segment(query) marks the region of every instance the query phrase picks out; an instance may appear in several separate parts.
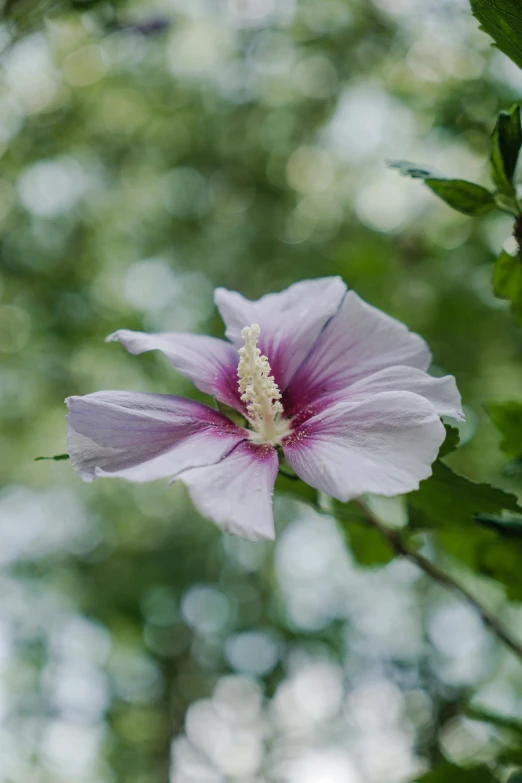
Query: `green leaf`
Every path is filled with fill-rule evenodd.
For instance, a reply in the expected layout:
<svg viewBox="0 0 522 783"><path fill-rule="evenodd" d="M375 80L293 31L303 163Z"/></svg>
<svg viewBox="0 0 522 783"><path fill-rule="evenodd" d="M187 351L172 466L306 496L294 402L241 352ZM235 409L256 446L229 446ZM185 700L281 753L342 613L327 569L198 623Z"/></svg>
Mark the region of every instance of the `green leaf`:
<svg viewBox="0 0 522 783"><path fill-rule="evenodd" d="M490 417L502 436L500 447L504 453L511 457L517 457L522 455L522 402L511 401L500 403L490 403L485 406Z"/></svg>
<svg viewBox="0 0 522 783"><path fill-rule="evenodd" d="M401 175L410 177L416 179L420 179L424 180L428 178L436 178L445 179L445 177L434 170L427 167L421 164L417 164L403 160L387 160L388 167L398 170Z"/></svg>
<svg viewBox="0 0 522 783"><path fill-rule="evenodd" d="M512 256L503 250L501 254L497 259L494 266L492 282L494 293L497 298L509 300L511 304L513 316L518 322L522 323L522 259L518 256Z"/></svg>
<svg viewBox="0 0 522 783"><path fill-rule="evenodd" d="M246 426L246 420L244 416L239 412L235 409L225 404L218 400L215 400L216 409L232 421L239 426Z"/></svg>
<svg viewBox="0 0 522 783"><path fill-rule="evenodd" d="M468 527L474 523L475 515L483 513L498 514L505 510L517 513L522 512L515 495L485 483L476 483L453 471L446 465L438 461L433 465L433 476L421 482L419 490L409 494L408 499L409 504L417 513L417 518L423 521L418 526L429 529L440 527Z"/></svg>
<svg viewBox="0 0 522 783"><path fill-rule="evenodd" d="M491 150L492 176L500 191L506 195L512 197L516 195L513 179L517 163L520 148L522 144L522 133L520 119L520 109L519 105L514 105L509 112L501 112L492 135Z"/></svg>
<svg viewBox="0 0 522 783"><path fill-rule="evenodd" d="M418 779L418 783L496 783L497 780L486 766L477 766L466 768L462 768L447 762L443 762Z"/></svg>
<svg viewBox="0 0 522 783"><path fill-rule="evenodd" d="M317 506L317 491L301 480L296 480L290 473L282 472L280 469L276 478L275 489L276 494L283 494L290 495L315 507Z"/></svg>
<svg viewBox="0 0 522 783"><path fill-rule="evenodd" d="M283 476L293 481L297 481L300 480L295 471L287 465L280 463L279 466L279 473Z"/></svg>
<svg viewBox="0 0 522 783"><path fill-rule="evenodd" d="M445 424L446 433L446 437L440 448L438 457L441 458L453 452L458 448L460 441L460 436L458 428L451 425Z"/></svg>
<svg viewBox="0 0 522 783"><path fill-rule="evenodd" d="M388 160L389 167L396 169L404 176L409 176L415 179L422 179L430 189L450 206L466 215L473 216L483 215L498 207L493 194L483 187L473 183L458 179L450 179L427 167L402 160Z"/></svg>
<svg viewBox="0 0 522 783"><path fill-rule="evenodd" d="M514 538L522 538L522 518L505 518L492 516L485 514L479 514L475 516L475 520L480 524L504 536Z"/></svg>
<svg viewBox="0 0 522 783"><path fill-rule="evenodd" d="M493 194L481 186L464 180L454 179L442 179L428 178L424 181L428 187L450 206L456 210L470 216L478 216L488 213L497 207Z"/></svg>
<svg viewBox="0 0 522 783"><path fill-rule="evenodd" d="M34 461L48 460L52 460L57 461L66 460L70 459L69 454L61 454L57 455L48 457L46 456L42 456L34 458Z"/></svg>
<svg viewBox="0 0 522 783"><path fill-rule="evenodd" d="M522 765L522 747L518 746L504 747L498 754L497 758L500 763L512 766L515 765ZM520 774L520 769L519 772L514 774Z"/></svg>
<svg viewBox="0 0 522 783"><path fill-rule="evenodd" d="M522 5L520 0L470 0L473 13L481 25L481 29L493 38L496 46L522 68Z"/></svg>
<svg viewBox="0 0 522 783"><path fill-rule="evenodd" d="M522 539L503 536L490 523L487 527L476 518L502 518L505 511L516 515L522 512L515 495L485 483L476 483L456 473L443 463L437 462L434 466L432 477L422 482L419 489L408 496L411 529L431 531L443 550L477 572L498 580L505 586L508 597L519 600L522 596L522 581L520 577L520 563L522 559Z"/></svg>
<svg viewBox="0 0 522 783"><path fill-rule="evenodd" d="M358 564L367 567L372 567L385 565L395 557L395 553L383 538L379 532L366 526L354 523L349 528L343 525L343 529L347 536L348 544L350 550L354 558Z"/></svg>
<svg viewBox="0 0 522 783"><path fill-rule="evenodd" d="M522 455L521 455L503 465L501 471L503 475L509 478L515 478L520 476L522 472Z"/></svg>
<svg viewBox="0 0 522 783"><path fill-rule="evenodd" d="M338 522L347 541L347 546L354 558L360 565L368 567L385 565L395 557L395 553L388 543L378 531L370 527L365 520L365 515L361 507L354 503L345 504L334 500L333 505L335 517Z"/></svg>

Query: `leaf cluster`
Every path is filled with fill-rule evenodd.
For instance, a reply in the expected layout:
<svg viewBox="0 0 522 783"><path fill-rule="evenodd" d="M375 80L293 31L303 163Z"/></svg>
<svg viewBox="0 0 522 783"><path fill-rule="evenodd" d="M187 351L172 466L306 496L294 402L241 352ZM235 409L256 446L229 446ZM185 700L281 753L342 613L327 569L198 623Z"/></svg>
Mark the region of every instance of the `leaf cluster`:
<svg viewBox="0 0 522 783"><path fill-rule="evenodd" d="M402 175L417 179L422 179L431 190L453 209L472 217L482 216L499 209L512 215L515 219L513 232L520 252L515 257L503 251L495 263L492 282L494 294L497 298L510 300L515 320L522 322L522 221L521 205L516 191L515 174L522 141L521 114L519 105L515 105L508 111L501 111L491 137L490 156L492 179L495 187L491 191L479 184L460 179L449 178L427 167L400 160L389 161L389 166L398 170Z"/></svg>
<svg viewBox="0 0 522 783"><path fill-rule="evenodd" d="M422 179L429 188L452 208L464 214L474 217L484 215L496 209L506 211L516 216L520 216L520 205L517 199L514 181L515 172L522 141L522 133L520 117L520 106L514 105L511 109L500 113L492 135L490 156L492 178L496 189L489 190L481 185L461 179L450 178L428 167L401 160L390 160L389 166L398 170L402 175L417 179Z"/></svg>
<svg viewBox="0 0 522 783"><path fill-rule="evenodd" d="M446 439L442 446L431 477L421 482L419 489L407 495L408 525L401 533L403 541L415 549L422 544L424 535L429 534L434 543L444 552L475 572L496 580L503 585L508 598L522 600L522 582L520 578L520 563L522 559L522 510L515 495L484 482L477 483L452 470L443 460L459 446L457 428L447 426ZM365 524L365 518L359 506L335 504L335 512L348 538L351 551L359 563L366 566L384 565L398 553L374 529Z"/></svg>
<svg viewBox="0 0 522 783"><path fill-rule="evenodd" d="M502 111L499 115L491 139L491 174L495 187L492 191L478 184L459 179L448 178L431 170L427 167L404 161L390 161L388 165L399 170L402 175L423 179L429 188L452 208L466 215L475 217L487 214L497 209L508 212L515 217L514 234L518 248L518 256L512 256L504 250L496 261L492 281L495 297L510 301L515 319L522 324L522 218L520 201L516 192L515 175L522 139L519 105L515 105L508 111ZM495 45L522 69L522 5L520 0L470 0L472 12L481 24L481 29L492 37Z"/></svg>

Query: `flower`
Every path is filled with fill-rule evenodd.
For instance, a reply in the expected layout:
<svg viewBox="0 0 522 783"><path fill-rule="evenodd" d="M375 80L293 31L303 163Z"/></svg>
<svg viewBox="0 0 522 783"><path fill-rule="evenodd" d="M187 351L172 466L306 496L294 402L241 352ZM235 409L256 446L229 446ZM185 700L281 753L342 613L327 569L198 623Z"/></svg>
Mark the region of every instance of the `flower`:
<svg viewBox="0 0 522 783"><path fill-rule="evenodd" d="M366 492L390 496L414 490L428 476L446 432L439 416L463 419L460 398L453 376L433 377L426 373L432 359L425 341L396 320L363 301L337 277L298 282L281 292L251 302L238 293L218 288L214 300L225 322L228 341L205 336L176 333L149 334L120 329L106 339L120 342L132 354L158 349L200 390L242 414L246 426L239 426L224 414L201 403L177 396L107 390L69 399L67 447L74 467L86 482L99 477L120 477L136 483L166 477L184 482L196 508L224 530L251 540L274 539L272 496L278 468L278 451L299 477L318 490L345 502Z"/></svg>

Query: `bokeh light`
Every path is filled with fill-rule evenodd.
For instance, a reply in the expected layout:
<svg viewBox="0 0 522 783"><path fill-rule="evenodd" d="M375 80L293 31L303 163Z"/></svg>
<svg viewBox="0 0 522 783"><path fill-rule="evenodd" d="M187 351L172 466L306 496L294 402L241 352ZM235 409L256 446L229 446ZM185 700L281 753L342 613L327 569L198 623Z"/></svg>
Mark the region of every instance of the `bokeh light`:
<svg viewBox="0 0 522 783"><path fill-rule="evenodd" d="M519 721L522 708L520 665L491 638L473 609L429 582L408 561L387 559L373 539L367 542L356 523L342 530L325 508L314 509L290 480L276 496L276 544L252 544L220 533L195 512L183 487L110 482L82 485L67 461L33 461L65 452L65 396L112 388L189 395L208 401L156 354L133 357L103 339L118 328L224 334L211 299L215 286L227 286L255 299L301 278L340 274L360 295L424 335L433 349L436 374L455 373L466 404L467 420L453 465L464 474L520 491L520 476L501 476L503 458L483 407L487 399L521 396L520 336L503 304L490 293L491 260L509 241L511 220L493 215L476 222L451 211L428 190L386 168L386 158L413 159L458 177L487 182L485 162L495 112L520 97L521 71L490 46L469 12L468 0L237 0L138 0L130 3L80 3L44 9L42 18L25 25L0 24L0 230L0 783L405 783L419 779L438 760L466 768L482 760L492 767L513 745L511 730L481 720L481 710ZM448 558L447 566L515 629L522 628L522 612L492 580L480 580ZM376 516L393 527L407 524L404 503L369 499ZM431 556L434 543L419 536L416 545Z"/></svg>

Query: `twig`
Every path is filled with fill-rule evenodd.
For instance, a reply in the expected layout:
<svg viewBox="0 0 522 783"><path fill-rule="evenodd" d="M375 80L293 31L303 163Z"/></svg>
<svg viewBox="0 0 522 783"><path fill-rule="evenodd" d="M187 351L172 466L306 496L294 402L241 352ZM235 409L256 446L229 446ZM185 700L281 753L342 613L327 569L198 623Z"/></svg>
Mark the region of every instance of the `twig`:
<svg viewBox="0 0 522 783"><path fill-rule="evenodd" d="M500 728L509 730L522 735L522 724L515 718L502 715L499 715L488 710L467 705L463 709L463 714L470 719L490 723Z"/></svg>
<svg viewBox="0 0 522 783"><path fill-rule="evenodd" d="M410 547L401 534L396 530L391 529L381 522L362 500L358 502L365 514L367 522L383 536L391 547L397 554L406 558L413 562L425 573L439 584L457 593L466 600L468 604L476 610L483 622L489 629L499 639L522 661L522 644L512 637L499 620L486 609L465 587L460 584L450 575Z"/></svg>

